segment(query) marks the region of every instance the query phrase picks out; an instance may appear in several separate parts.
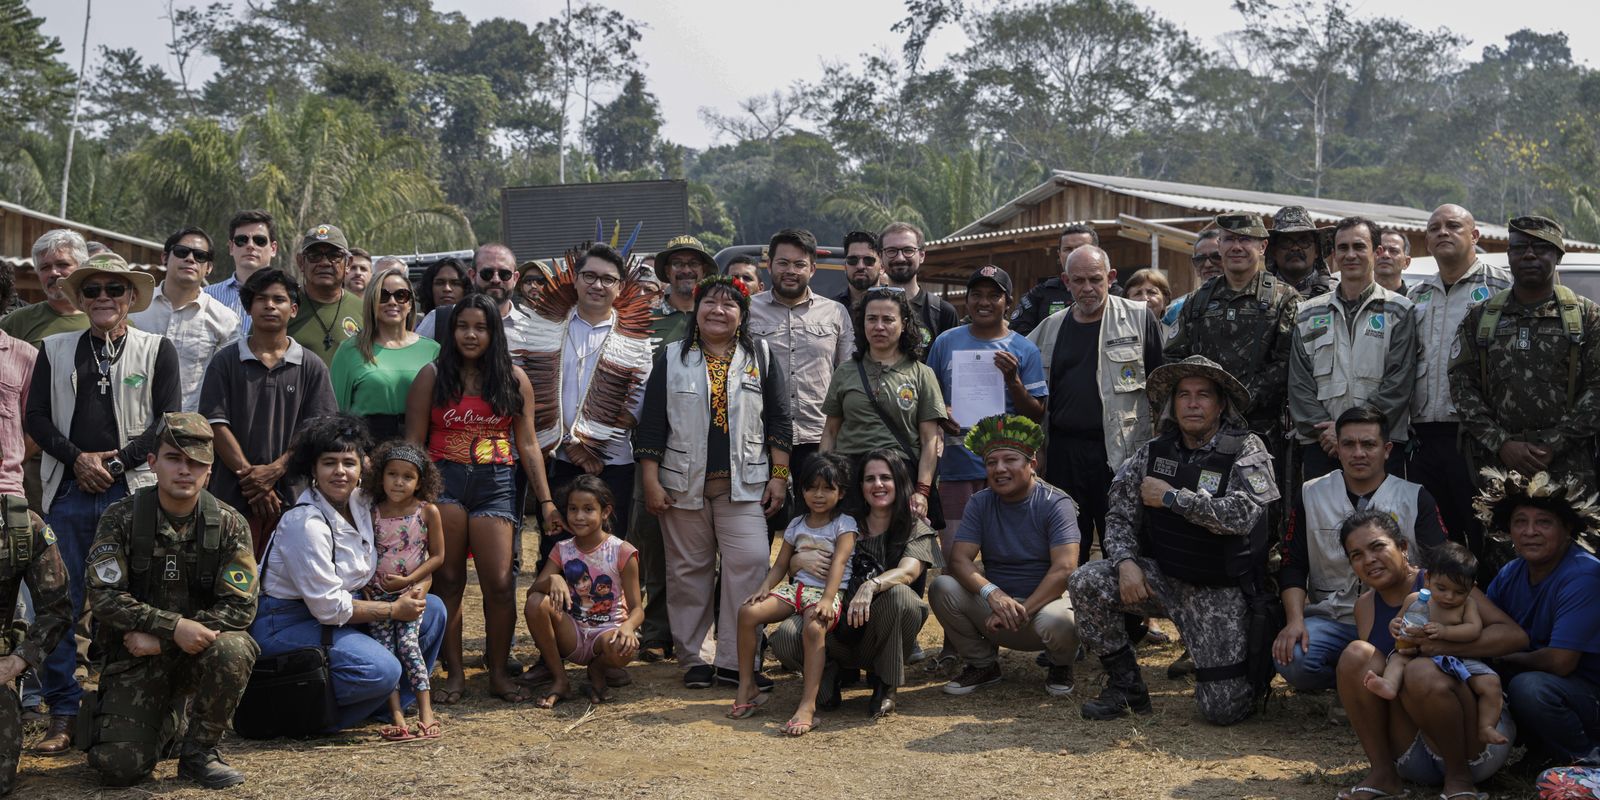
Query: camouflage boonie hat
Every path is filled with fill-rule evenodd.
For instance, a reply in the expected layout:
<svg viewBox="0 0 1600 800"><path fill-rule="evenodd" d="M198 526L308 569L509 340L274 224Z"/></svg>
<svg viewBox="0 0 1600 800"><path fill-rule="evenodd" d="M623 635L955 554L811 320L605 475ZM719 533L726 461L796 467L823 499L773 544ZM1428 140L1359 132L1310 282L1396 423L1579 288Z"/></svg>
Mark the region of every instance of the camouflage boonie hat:
<svg viewBox="0 0 1600 800"><path fill-rule="evenodd" d="M715 271L717 267L714 257L698 238L691 235L682 235L672 238L663 249L656 254L657 263L665 267L669 267L670 258L673 253L681 251L692 252L702 257L705 261L709 270Z"/></svg>
<svg viewBox="0 0 1600 800"><path fill-rule="evenodd" d="M1272 234L1314 233L1319 230L1307 209L1302 206L1284 206L1273 217L1274 223L1271 230Z"/></svg>
<svg viewBox="0 0 1600 800"><path fill-rule="evenodd" d="M337 227L327 224L319 224L308 230L302 240L299 251L303 253L316 244L331 244L345 251L350 250L345 234Z"/></svg>
<svg viewBox="0 0 1600 800"><path fill-rule="evenodd" d="M1222 230L1259 239L1266 239L1269 235L1260 217L1254 214L1241 213L1219 214L1215 219L1216 226Z"/></svg>
<svg viewBox="0 0 1600 800"><path fill-rule="evenodd" d="M163 424L157 440L168 443L183 451L188 458L208 465L214 463L213 440L213 432L205 417L197 412L172 412L163 415Z"/></svg>
<svg viewBox="0 0 1600 800"><path fill-rule="evenodd" d="M1234 411L1240 414L1250 407L1250 393L1241 382L1215 362L1203 356L1194 355L1177 362L1169 362L1153 371L1147 378L1147 395L1158 408L1170 401L1173 392L1182 379L1195 376L1208 378L1217 384L1229 397Z"/></svg>
<svg viewBox="0 0 1600 800"><path fill-rule="evenodd" d="M1510 229L1523 233L1554 245L1565 253L1564 233L1560 224L1553 220L1546 217L1534 215L1527 215L1511 219L1507 224Z"/></svg>

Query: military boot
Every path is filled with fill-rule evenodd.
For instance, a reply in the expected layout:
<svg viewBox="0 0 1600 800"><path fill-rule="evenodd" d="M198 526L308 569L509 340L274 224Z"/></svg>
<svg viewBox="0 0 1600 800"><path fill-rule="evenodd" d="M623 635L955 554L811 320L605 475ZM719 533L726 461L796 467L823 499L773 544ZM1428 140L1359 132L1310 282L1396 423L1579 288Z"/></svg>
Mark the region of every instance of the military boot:
<svg viewBox="0 0 1600 800"><path fill-rule="evenodd" d="M1110 720L1125 716L1130 710L1139 714L1151 714L1153 707L1132 647L1126 646L1115 653L1100 658L1107 676L1107 683L1097 698L1084 703L1081 708L1083 718L1093 720Z"/></svg>
<svg viewBox="0 0 1600 800"><path fill-rule="evenodd" d="M207 789L222 789L245 783L245 776L238 770L229 766L222 760L215 747L204 747L191 742L185 742L179 761L177 773L181 777L189 779Z"/></svg>

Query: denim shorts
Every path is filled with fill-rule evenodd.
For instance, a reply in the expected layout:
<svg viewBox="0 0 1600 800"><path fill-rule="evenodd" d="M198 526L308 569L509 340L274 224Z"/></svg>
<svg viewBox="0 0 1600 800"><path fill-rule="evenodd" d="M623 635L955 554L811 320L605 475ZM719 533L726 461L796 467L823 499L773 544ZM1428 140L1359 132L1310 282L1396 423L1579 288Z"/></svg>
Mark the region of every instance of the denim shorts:
<svg viewBox="0 0 1600 800"><path fill-rule="evenodd" d="M1441 785L1444 781L1445 773L1443 760L1432 752L1419 732L1411 745L1394 763L1402 779L1422 785L1433 786ZM1509 703L1503 703L1501 718L1496 729L1507 738L1508 744L1488 744L1483 751L1471 757L1468 764L1473 782L1482 783L1500 769L1509 758L1516 735L1516 727L1511 717Z"/></svg>
<svg viewBox="0 0 1600 800"><path fill-rule="evenodd" d="M464 464L440 460L435 462L443 478L443 489L438 503L460 505L470 517L494 517L504 519L516 526L520 520L515 508L516 489L515 484L517 464Z"/></svg>

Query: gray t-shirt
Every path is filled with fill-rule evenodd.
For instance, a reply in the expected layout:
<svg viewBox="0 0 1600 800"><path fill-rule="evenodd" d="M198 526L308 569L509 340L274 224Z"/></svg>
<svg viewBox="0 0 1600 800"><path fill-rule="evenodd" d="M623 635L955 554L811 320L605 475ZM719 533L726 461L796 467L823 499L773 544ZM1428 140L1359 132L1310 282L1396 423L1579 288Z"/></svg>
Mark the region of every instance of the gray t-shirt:
<svg viewBox="0 0 1600 800"><path fill-rule="evenodd" d="M814 551L822 552L829 559L830 569L837 538L843 533L859 533L859 526L849 514L840 514L821 528L811 528L806 521L807 514L800 514L793 519L784 534L784 541L794 548L795 553ZM797 571L793 579L797 584L822 589L826 588L829 569L819 575L807 570ZM851 574L850 565L846 564L840 585L841 589L849 584Z"/></svg>
<svg viewBox="0 0 1600 800"><path fill-rule="evenodd" d="M1080 542L1075 504L1064 492L1036 478L1033 489L1023 500L1013 503L1004 502L990 489L981 490L968 500L955 541L978 544L985 576L1013 598L1022 601L1036 589L1050 568L1051 548Z"/></svg>

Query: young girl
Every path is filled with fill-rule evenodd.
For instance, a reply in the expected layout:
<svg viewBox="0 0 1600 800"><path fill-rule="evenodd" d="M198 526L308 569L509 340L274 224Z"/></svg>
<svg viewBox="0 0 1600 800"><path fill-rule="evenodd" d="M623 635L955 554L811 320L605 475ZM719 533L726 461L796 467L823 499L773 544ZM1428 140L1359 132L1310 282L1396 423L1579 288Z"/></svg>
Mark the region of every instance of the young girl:
<svg viewBox="0 0 1600 800"><path fill-rule="evenodd" d="M782 729L785 734L798 737L814 729L820 721L815 718L816 701L824 667L826 634L837 624L841 604L840 591L849 579L851 557L859 527L854 519L840 511L840 503L849 491L851 472L849 459L837 453L825 453L806 459L798 478L808 513L799 515L788 525L780 551L758 591L745 600L738 614L738 652L741 682L729 718L747 719L768 698L756 687L754 666L761 629L768 624L781 622L796 613L804 614L802 697L795 713ZM830 567L825 577L806 570L796 570L789 582L776 586L790 574L791 557L801 551L818 551L828 556Z"/></svg>
<svg viewBox="0 0 1600 800"><path fill-rule="evenodd" d="M1400 605L1401 612L1391 621L1390 630L1396 641L1396 650L1388 657L1383 676L1368 670L1363 680L1365 687L1380 697L1393 701L1401 688L1405 667L1418 652L1416 644L1422 639L1461 643L1476 642L1484 626L1473 593L1478 560L1468 549L1457 543L1446 542L1424 553L1425 585L1430 592L1429 622L1419 631L1405 629L1403 614L1419 596L1413 591ZM1464 681L1478 699L1480 737L1487 744L1504 744L1508 740L1497 730L1503 699L1500 678L1490 667L1476 659L1434 655L1433 661L1444 671Z"/></svg>
<svg viewBox="0 0 1600 800"><path fill-rule="evenodd" d="M439 511L433 504L442 483L437 469L420 448L401 440L384 443L374 452L366 485L382 487L381 500L373 506L376 559L375 574L365 593L370 601L392 601L413 586L426 586L444 558L443 532ZM388 703L394 723L379 730L383 738L392 741L440 737L441 730L431 707L429 672L419 642L420 622L386 620L370 623L370 635L399 658L417 698L419 722L415 733L407 726L398 690L390 695Z"/></svg>
<svg viewBox="0 0 1600 800"><path fill-rule="evenodd" d="M571 689L562 660L587 666L589 701L598 704L608 699L606 670L626 667L639 648L638 628L644 620L637 549L609 533L609 522L615 500L602 479L585 473L568 484L563 502L565 528L573 537L559 542L529 592L525 607L527 626L554 681L545 697L535 705L548 710L569 697ZM613 590L621 585L620 598Z"/></svg>

